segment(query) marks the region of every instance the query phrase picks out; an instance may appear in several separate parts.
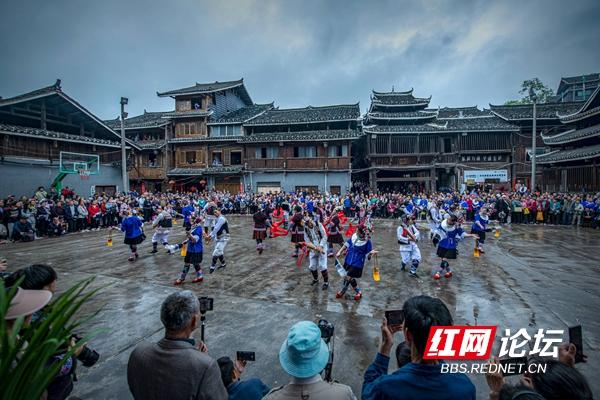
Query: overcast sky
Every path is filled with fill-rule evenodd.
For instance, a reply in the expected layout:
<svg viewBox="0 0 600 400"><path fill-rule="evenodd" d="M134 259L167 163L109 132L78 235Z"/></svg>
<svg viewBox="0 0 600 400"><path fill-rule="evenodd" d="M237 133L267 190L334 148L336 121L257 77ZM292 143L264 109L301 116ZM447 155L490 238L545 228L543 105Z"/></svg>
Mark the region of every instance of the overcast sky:
<svg viewBox="0 0 600 400"><path fill-rule="evenodd" d="M243 78L253 100L258 103L274 101L280 108L360 102L362 111L368 107L370 91L403 90L413 87L415 96L432 96L431 106L486 106L517 97L520 83L525 79L537 77L556 90L560 77L600 72L600 0L482 0L429 1L225 0L206 1L194 0L2 0L0 6L0 96L7 97L52 84L56 78L62 78L63 90L101 118L113 118L118 115L120 95L128 97L130 115L153 110L169 110L175 106L170 98L158 98L155 92L189 86L195 83Z"/></svg>

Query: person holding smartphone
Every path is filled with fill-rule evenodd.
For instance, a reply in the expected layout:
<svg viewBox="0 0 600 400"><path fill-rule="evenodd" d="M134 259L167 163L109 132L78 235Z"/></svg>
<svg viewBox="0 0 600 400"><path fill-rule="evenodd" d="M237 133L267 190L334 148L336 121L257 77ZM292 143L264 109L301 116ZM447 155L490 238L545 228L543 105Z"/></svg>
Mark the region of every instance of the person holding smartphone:
<svg viewBox="0 0 600 400"><path fill-rule="evenodd" d="M226 356L218 359L217 362L219 366L223 383L227 390L229 396L229 400L261 400L271 389L258 378L254 378L246 380L240 380L248 361L238 356L235 362ZM237 352L241 354L246 352Z"/></svg>
<svg viewBox="0 0 600 400"><path fill-rule="evenodd" d="M423 357L431 326L449 326L453 325L452 317L446 305L439 299L423 295L410 298L403 305L403 323L388 324L387 318L383 319L381 327L381 343L375 359L365 372L362 390L362 400L421 399L474 400L476 396L475 386L464 373L442 373L442 360L424 360ZM411 362L389 375L388 370L391 350L393 346L393 334L402 331L405 339L411 350Z"/></svg>

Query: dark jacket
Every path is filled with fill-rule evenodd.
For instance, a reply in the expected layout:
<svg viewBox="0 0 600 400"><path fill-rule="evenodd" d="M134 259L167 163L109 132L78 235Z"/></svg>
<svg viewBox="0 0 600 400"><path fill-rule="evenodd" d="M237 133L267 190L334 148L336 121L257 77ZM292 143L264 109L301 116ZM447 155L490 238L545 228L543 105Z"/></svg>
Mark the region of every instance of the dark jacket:
<svg viewBox="0 0 600 400"><path fill-rule="evenodd" d="M231 383L227 388L229 395L229 400L261 400L271 389L263 383L260 379L254 378L247 380L241 380Z"/></svg>
<svg viewBox="0 0 600 400"><path fill-rule="evenodd" d="M79 214L77 209L78 207L77 205L73 205L73 213L71 210L71 206L68 205L64 207L65 217L70 220L77 218Z"/></svg>
<svg viewBox="0 0 600 400"><path fill-rule="evenodd" d="M141 342L131 353L128 364L127 375L129 388L135 399L151 400L155 399L184 400L196 399L209 400L226 400L228 395L221 379L220 370L216 361L206 354L201 352L191 343L185 340L175 340L164 338L157 343Z"/></svg>
<svg viewBox="0 0 600 400"><path fill-rule="evenodd" d="M390 399L449 400L476 400L476 388L465 374L455 373L441 373L441 364L431 365L409 363L393 373L388 375L389 357L378 353L374 361L365 372L362 393L362 400Z"/></svg>

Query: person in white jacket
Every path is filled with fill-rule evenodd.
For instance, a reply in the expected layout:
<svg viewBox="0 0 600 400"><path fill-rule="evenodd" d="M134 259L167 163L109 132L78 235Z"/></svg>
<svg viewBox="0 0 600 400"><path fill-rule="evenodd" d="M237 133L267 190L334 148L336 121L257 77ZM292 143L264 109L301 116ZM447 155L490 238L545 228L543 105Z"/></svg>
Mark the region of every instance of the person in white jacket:
<svg viewBox="0 0 600 400"><path fill-rule="evenodd" d="M432 240L434 234L438 227L441 222L442 218L440 212L441 202L439 201L435 202L431 201L429 207L426 218L430 228L429 238Z"/></svg>
<svg viewBox="0 0 600 400"><path fill-rule="evenodd" d="M402 272L406 269L406 265L410 263L410 269L409 273L411 277L418 278L417 269L421 260L421 254L417 244L420 238L420 233L413 219L407 215L402 216L402 223L397 229L397 239L400 246L399 250L402 264L401 268Z"/></svg>
<svg viewBox="0 0 600 400"><path fill-rule="evenodd" d="M309 250L309 268L313 277L311 285L315 285L319 282L317 268L318 266L320 270L324 281L322 287L323 290L327 290L329 286L327 264L327 252L328 248L326 231L321 222L315 222L312 216L310 216L304 220L304 234L306 246Z"/></svg>

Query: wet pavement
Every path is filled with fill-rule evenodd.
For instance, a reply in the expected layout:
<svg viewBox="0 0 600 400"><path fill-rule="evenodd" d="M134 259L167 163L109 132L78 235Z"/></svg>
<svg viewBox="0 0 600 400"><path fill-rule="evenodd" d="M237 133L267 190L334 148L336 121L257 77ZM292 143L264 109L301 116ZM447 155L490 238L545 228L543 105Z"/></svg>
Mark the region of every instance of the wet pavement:
<svg viewBox="0 0 600 400"><path fill-rule="evenodd" d="M430 276L439 263L424 226L422 230L420 279L416 280L401 272L395 233L396 221L376 221L373 242L379 253L382 281L374 282L369 265L359 284L365 294L361 301L334 298L341 281L329 259L331 286L327 292L311 285L306 260L300 269L290 256L292 248L287 237L267 240L267 248L261 257L256 254L249 217L229 217L232 237L226 249L227 267L205 277L201 284L185 283L182 288L192 290L199 295L214 297L214 311L208 313L206 320L206 339L210 355L216 358L226 355L234 358L236 350L256 351L256 362L247 367L244 377L259 377L272 387L286 383L288 378L279 366L277 354L290 326L296 321L326 319L335 325L335 360L332 373L335 379L351 386L359 398L363 373L376 354L379 340L379 326L384 310L400 308L409 296L424 294L440 297L451 311L456 325L497 325L500 330L526 328L531 332L538 329L564 329L575 324L583 325L584 349L590 360L576 367L589 379L594 393L600 393L600 381L591 379L600 368L600 257L599 252L600 230L545 226L514 226L503 229L501 238L488 238L485 255L475 259L472 254L472 238L461 244L459 258L451 263L455 273L454 278L435 281ZM95 299L84 307L83 313L100 310L96 318L85 327L89 330L100 330L91 344L101 355L100 361L90 369L80 367L74 394L83 399L131 399L126 380L126 366L130 351L142 340L156 341L164 335L158 314L162 300L176 288L171 284L179 273L184 260L179 255L149 254L151 247L149 237L140 247L140 259L132 265L127 260L127 249L120 235L115 235L114 247L106 247L107 232L102 231L69 235L59 239L45 239L31 243L0 246L0 256L7 257L11 270L33 263L49 263L59 272L59 289L90 276L97 276L93 286L106 286ZM487 398L488 390L483 376L471 375L478 392L477 398ZM173 243L183 238L183 228L178 224L170 238ZM494 355L499 351L498 338L494 346ZM209 257L205 256L204 266L207 273ZM396 368L393 360L390 371ZM194 336L200 338L200 329Z"/></svg>

